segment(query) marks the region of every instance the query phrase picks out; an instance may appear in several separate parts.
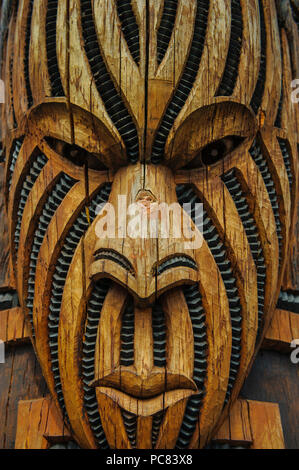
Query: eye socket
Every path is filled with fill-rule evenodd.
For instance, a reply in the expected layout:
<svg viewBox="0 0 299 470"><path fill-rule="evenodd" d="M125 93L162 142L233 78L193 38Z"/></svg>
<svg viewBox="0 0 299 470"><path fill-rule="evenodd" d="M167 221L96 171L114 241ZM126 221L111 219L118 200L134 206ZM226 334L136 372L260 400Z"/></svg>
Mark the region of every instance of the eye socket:
<svg viewBox="0 0 299 470"><path fill-rule="evenodd" d="M74 164L81 167L85 166L87 164L88 168L99 171L104 171L109 169L100 161L100 156L94 153L91 153L80 147L74 144L74 145L69 144L66 142L50 137L46 137L44 139L47 143L54 151Z"/></svg>
<svg viewBox="0 0 299 470"><path fill-rule="evenodd" d="M187 164L183 169L187 170L200 168L205 166L209 166L213 165L222 160L226 156L236 149L244 140L244 138L237 136L229 136L222 139L216 141L209 144L203 148L201 150L192 161Z"/></svg>

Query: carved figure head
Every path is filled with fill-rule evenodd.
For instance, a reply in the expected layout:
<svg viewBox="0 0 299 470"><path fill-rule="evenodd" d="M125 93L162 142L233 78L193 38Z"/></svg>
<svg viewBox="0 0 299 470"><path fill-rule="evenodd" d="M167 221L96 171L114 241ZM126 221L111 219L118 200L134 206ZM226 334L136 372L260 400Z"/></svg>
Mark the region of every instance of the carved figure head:
<svg viewBox="0 0 299 470"><path fill-rule="evenodd" d="M6 102L3 107L2 136L6 162L6 197L10 226L11 263L21 304L32 329L32 340L50 390L80 446L88 448L204 448L237 397L275 307L288 257L289 241L293 230L297 185L298 108L292 101L291 81L298 76L298 10L296 1L288 3L271 0L130 0L21 0L10 2L8 30L5 35L5 4L2 9L3 79L6 85ZM149 225L142 233L134 216L137 205ZM190 231L179 234L185 220L190 222ZM154 236L148 236L148 227L154 228Z"/></svg>

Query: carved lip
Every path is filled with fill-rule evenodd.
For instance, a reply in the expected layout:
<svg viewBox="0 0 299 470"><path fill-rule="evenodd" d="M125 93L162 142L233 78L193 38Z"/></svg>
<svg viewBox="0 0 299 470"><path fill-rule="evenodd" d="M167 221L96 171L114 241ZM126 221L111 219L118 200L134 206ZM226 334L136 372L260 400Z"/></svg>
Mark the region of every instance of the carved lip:
<svg viewBox="0 0 299 470"><path fill-rule="evenodd" d="M184 390L188 390L192 392L197 392L197 388L195 382L189 377L184 374L173 371L163 371L159 368L156 370L152 370L148 376L145 377L139 376L133 368L120 368L104 376L104 377L96 379L89 384L90 387L101 387L114 389L137 399L142 399L147 398L151 399L171 391Z"/></svg>
<svg viewBox="0 0 299 470"><path fill-rule="evenodd" d="M101 395L105 395L112 399L114 402L124 410L139 416L148 417L153 415L174 405L180 401L188 398L198 392L188 389L177 389L161 394L155 398L145 399L138 399L113 388L107 387L97 387L96 392L99 404L101 400Z"/></svg>

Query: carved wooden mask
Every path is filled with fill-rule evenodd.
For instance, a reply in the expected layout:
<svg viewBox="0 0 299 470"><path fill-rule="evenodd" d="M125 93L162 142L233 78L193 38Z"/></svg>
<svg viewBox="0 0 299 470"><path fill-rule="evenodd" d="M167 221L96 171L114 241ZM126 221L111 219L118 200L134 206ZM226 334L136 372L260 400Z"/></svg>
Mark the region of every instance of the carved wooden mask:
<svg viewBox="0 0 299 470"><path fill-rule="evenodd" d="M6 84L6 101L3 114L2 137L6 155L6 196L10 227L11 259L21 306L32 326L32 340L50 390L81 448L204 448L238 394L270 320L279 293L293 229L297 187L298 108L291 100L291 83L298 73L298 12L295 2L278 2L279 15L274 0L20 0L11 4L10 22L4 44L2 76ZM119 196L127 196L122 211L117 211L116 228L130 204L137 202L147 208L153 203L203 204L203 240L201 248L186 249L184 237L133 238L125 234L104 239L97 237L96 228L104 213L97 214L96 206L109 202L117 208ZM190 214L193 230L198 230L194 209Z"/></svg>

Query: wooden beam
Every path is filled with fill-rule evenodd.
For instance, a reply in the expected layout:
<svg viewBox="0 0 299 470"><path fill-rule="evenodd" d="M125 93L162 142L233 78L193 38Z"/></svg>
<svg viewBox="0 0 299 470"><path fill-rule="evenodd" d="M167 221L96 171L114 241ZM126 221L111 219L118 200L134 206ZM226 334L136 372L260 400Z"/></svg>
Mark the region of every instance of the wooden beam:
<svg viewBox="0 0 299 470"><path fill-rule="evenodd" d="M71 440L71 436L62 419L51 397L41 398L42 399L19 401L18 412L18 417L15 449L48 449L52 443L66 442Z"/></svg>
<svg viewBox="0 0 299 470"><path fill-rule="evenodd" d="M213 442L222 444L226 443L233 447L240 446L255 449L284 449L285 445L280 414L279 405L275 403L270 403L238 399L232 408L228 417L223 424L214 437Z"/></svg>
<svg viewBox="0 0 299 470"><path fill-rule="evenodd" d="M265 337L262 345L263 349L274 350L279 351L283 353L288 353L292 351L291 345L292 341L299 338L299 315L295 313L277 309L274 314L272 321L268 330Z"/></svg>
<svg viewBox="0 0 299 470"><path fill-rule="evenodd" d="M223 424L217 433L214 437L213 441L221 443L228 443L233 446L240 445L246 447L251 447L253 442L253 438L250 425L249 412L248 404L246 400L242 400L238 399L232 408L228 417Z"/></svg>
<svg viewBox="0 0 299 470"><path fill-rule="evenodd" d="M29 328L26 322L21 307L17 307L8 310L0 311L0 339L8 344L30 342L30 337Z"/></svg>
<svg viewBox="0 0 299 470"><path fill-rule="evenodd" d="M248 401L250 422L253 436L253 442L252 449L284 449L285 445L280 414L279 405L275 403L267 403L251 401Z"/></svg>

